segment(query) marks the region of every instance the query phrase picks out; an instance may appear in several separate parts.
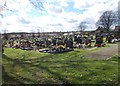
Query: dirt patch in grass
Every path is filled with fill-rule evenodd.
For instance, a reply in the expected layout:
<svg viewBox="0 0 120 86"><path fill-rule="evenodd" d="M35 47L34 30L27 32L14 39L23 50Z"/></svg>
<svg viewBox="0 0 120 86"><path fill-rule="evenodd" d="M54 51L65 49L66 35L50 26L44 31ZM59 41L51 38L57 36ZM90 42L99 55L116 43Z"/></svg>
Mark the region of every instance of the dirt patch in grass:
<svg viewBox="0 0 120 86"><path fill-rule="evenodd" d="M89 57L103 59L107 59L112 57L116 55L117 57L118 55L118 44L113 44L108 47L102 48L94 52L87 53L89 54L87 56Z"/></svg>

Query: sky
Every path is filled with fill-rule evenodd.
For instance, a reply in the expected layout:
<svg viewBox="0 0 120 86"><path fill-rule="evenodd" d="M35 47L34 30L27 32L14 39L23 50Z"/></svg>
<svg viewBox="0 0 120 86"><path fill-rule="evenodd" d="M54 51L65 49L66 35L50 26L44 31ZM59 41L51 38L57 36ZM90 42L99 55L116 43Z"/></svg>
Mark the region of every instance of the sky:
<svg viewBox="0 0 120 86"><path fill-rule="evenodd" d="M111 10L116 11L118 8L118 4L119 0L0 0L0 32L4 32L5 29L8 32L44 32L63 31L74 31L78 30L78 27L81 21L86 21L88 26L86 29L87 30L94 30L96 29L95 24L104 11Z"/></svg>

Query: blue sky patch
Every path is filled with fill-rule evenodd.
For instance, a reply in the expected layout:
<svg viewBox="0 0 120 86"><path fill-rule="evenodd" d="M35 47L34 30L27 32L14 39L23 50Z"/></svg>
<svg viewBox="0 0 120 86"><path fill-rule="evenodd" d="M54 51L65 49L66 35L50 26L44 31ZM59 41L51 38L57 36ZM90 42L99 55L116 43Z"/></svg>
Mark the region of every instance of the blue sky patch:
<svg viewBox="0 0 120 86"><path fill-rule="evenodd" d="M67 7L63 7L65 12L69 12L80 13L80 14L86 11L86 9L82 9L74 8L74 2L68 2L67 1L68 5Z"/></svg>

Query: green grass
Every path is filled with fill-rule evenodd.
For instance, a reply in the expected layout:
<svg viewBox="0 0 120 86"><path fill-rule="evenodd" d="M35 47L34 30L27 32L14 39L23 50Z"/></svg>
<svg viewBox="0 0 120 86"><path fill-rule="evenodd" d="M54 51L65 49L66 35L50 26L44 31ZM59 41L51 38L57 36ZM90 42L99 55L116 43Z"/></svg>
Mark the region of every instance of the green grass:
<svg viewBox="0 0 120 86"><path fill-rule="evenodd" d="M118 61L117 56L107 60L98 60L86 57L88 50L76 49L74 51L62 54L52 54L42 53L34 51L25 51L18 49L5 48L5 52L3 55L3 60L2 58L4 68L3 73L3 82L4 84L13 83L33 84L66 84L64 83L71 84L117 84L118 82Z"/></svg>

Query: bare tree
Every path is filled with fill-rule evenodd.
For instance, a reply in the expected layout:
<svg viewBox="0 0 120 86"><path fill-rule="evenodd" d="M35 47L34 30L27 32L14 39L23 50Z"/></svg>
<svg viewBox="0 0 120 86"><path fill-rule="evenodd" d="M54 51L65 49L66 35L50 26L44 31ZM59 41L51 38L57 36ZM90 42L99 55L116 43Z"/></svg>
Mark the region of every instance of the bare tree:
<svg viewBox="0 0 120 86"><path fill-rule="evenodd" d="M114 12L112 11L105 11L100 17L98 21L96 22L96 26L99 27L101 27L105 29L108 34L109 32L109 31L112 25L115 24L116 18L116 16Z"/></svg>
<svg viewBox="0 0 120 86"><path fill-rule="evenodd" d="M10 2L10 0L0 0L0 16L3 17L3 14L2 16L1 11L7 10L8 11L14 12L15 10L14 9L10 9L8 5L8 2ZM47 0L29 0L29 3L33 5L34 7L40 9L38 10L42 10L44 8L43 3ZM21 0L18 0L19 5L21 2Z"/></svg>
<svg viewBox="0 0 120 86"><path fill-rule="evenodd" d="M44 0L29 0L30 3L35 7L41 10L44 8L43 3L46 1Z"/></svg>
<svg viewBox="0 0 120 86"><path fill-rule="evenodd" d="M118 20L118 24L120 27L120 0L118 3L118 11L117 16Z"/></svg>
<svg viewBox="0 0 120 86"><path fill-rule="evenodd" d="M1 0L0 2L0 16L3 17L5 15L1 14L2 11L9 11L14 12L16 10L10 9L8 6L8 2L7 4L8 0Z"/></svg>
<svg viewBox="0 0 120 86"><path fill-rule="evenodd" d="M9 36L7 32L8 32L5 28L3 31L3 38L4 40L8 40L9 38Z"/></svg>
<svg viewBox="0 0 120 86"><path fill-rule="evenodd" d="M37 31L38 39L40 36L40 30L38 28Z"/></svg>
<svg viewBox="0 0 120 86"><path fill-rule="evenodd" d="M83 34L83 33L87 27L87 22L83 21L79 24L78 29L81 33L81 37Z"/></svg>

